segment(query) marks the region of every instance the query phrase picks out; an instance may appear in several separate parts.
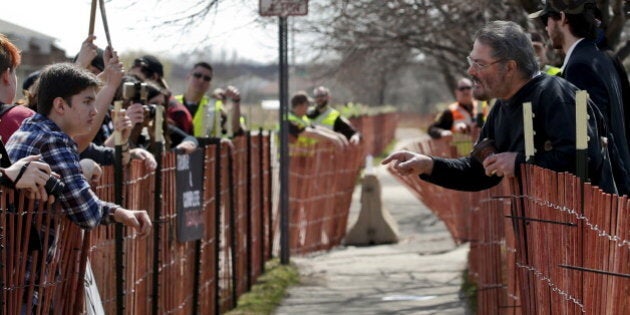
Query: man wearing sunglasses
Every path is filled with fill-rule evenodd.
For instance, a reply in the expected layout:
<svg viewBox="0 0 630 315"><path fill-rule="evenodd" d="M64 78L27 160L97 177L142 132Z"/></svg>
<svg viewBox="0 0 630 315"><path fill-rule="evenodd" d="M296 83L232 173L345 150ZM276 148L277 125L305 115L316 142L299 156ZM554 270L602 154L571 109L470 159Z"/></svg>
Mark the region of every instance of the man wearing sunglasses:
<svg viewBox="0 0 630 315"><path fill-rule="evenodd" d="M469 133L475 125L475 121L477 109L477 101L473 98L472 89L472 84L471 79L463 78L458 81L457 87L455 90L456 102L449 105L447 109L442 112L434 123L429 126L428 133L432 138L437 139L443 138L448 139L452 138L453 133Z"/></svg>
<svg viewBox="0 0 630 315"><path fill-rule="evenodd" d="M544 25L554 48L563 50L565 57L561 70L564 78L582 90L586 90L589 96L601 113L610 132L617 151L612 157L616 178L628 178L630 166L630 151L628 141L629 130L624 119L624 112L630 109L624 109L621 80L610 57L599 50L595 43L598 28L600 21L596 19L597 8L594 0L548 0L543 9L528 16L533 19L539 18ZM620 191L626 192L630 191L630 183L624 181L618 183Z"/></svg>
<svg viewBox="0 0 630 315"><path fill-rule="evenodd" d="M187 77L186 81L187 83L185 94L175 96L176 100L185 105L193 118L193 135L198 138L220 138L228 134L227 121L228 115L225 107L227 104L221 99L212 100L207 94L211 87L211 82L213 75L213 70L210 64L206 62L197 62ZM240 119L240 93L235 87L229 86L224 91L225 101L231 100L232 104L231 128L234 134L240 134L243 130Z"/></svg>
<svg viewBox="0 0 630 315"><path fill-rule="evenodd" d="M310 108L306 115L311 121L313 125L324 128L343 134L351 145L357 145L360 143L361 139L360 133L354 128L348 119L342 116L340 112L332 107L330 103L331 97L330 90L322 85L313 90L316 106Z"/></svg>

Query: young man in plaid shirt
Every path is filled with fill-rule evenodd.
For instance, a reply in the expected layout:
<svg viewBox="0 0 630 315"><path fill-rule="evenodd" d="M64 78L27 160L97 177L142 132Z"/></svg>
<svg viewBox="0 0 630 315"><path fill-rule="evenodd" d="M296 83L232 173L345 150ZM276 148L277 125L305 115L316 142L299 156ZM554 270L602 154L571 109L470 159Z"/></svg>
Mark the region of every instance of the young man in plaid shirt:
<svg viewBox="0 0 630 315"><path fill-rule="evenodd" d="M146 211L125 209L115 204L100 200L91 189L88 181L82 174L76 143L73 138L101 125L94 118L97 112L94 101L100 82L92 73L75 65L67 63L61 63L48 66L41 75L38 96L38 114L24 121L19 130L14 133L7 144L7 150L12 161L31 155L41 155L43 161L49 164L53 172L59 174L65 186L61 191L58 198L63 210L72 221L84 229L91 229L100 224L106 224L114 221L136 229L140 237L146 235L151 231L151 221Z"/></svg>

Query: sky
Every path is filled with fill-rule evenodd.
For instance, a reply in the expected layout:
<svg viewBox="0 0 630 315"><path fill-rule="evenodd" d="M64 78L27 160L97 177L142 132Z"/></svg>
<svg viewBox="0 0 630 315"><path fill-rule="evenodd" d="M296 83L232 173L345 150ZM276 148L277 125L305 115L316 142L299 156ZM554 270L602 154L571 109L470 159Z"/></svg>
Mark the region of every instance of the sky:
<svg viewBox="0 0 630 315"><path fill-rule="evenodd" d="M161 56L167 55L174 56L182 52L191 53L195 50L211 51L213 58L219 58L222 51L225 57L230 58L236 54L239 58L262 63L276 62L278 58L277 36L278 30L276 17L261 18L258 14L258 0L223 0L217 9L213 9L199 25L184 32L179 26L164 26L154 29L158 25L183 11L191 12L192 4L200 0L106 0L106 10L112 45L120 52L143 50ZM58 39L56 44L66 51L67 55L74 56L87 36L88 32L91 0L16 0L18 1L3 1L1 19L40 32ZM107 44L98 9L95 25L96 44L103 49ZM267 23L257 23L261 19Z"/></svg>

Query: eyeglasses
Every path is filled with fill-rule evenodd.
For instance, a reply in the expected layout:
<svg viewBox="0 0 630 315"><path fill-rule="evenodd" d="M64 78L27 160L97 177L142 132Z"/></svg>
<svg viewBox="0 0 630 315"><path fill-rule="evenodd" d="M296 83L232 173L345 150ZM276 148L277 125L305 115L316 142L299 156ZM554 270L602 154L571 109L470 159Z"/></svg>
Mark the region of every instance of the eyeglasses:
<svg viewBox="0 0 630 315"><path fill-rule="evenodd" d="M462 87L458 87L457 90L460 91L471 90L472 88L472 86L460 86Z"/></svg>
<svg viewBox="0 0 630 315"><path fill-rule="evenodd" d="M504 61L504 59L500 59L490 63L483 65L485 64L481 64L474 60L469 56L466 57L466 58L469 65L471 67L478 71L482 70L494 64Z"/></svg>
<svg viewBox="0 0 630 315"><path fill-rule="evenodd" d="M200 73L193 73L193 77L197 79L203 78L204 81L209 82L211 81L212 77L210 76L204 75Z"/></svg>

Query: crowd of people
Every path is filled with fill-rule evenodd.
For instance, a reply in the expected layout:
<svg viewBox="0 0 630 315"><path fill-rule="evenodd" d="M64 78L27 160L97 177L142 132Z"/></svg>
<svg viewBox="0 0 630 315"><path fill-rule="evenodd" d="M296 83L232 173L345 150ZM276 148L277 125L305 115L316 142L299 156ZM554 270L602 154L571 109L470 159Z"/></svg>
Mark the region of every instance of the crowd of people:
<svg viewBox="0 0 630 315"><path fill-rule="evenodd" d="M588 91L588 180L607 192L622 195L630 193L629 179L630 161L628 157L630 133L630 109L626 107L630 91L627 74L614 55L607 53L602 36L601 13L593 0L568 1L564 0L549 0L542 10L532 13L529 17L542 23L546 31L553 49L564 59L561 67L557 68L547 65L546 46L539 34L527 33L515 22L501 21L490 22L476 33L472 50L468 57L469 67L467 72L471 80L461 78L456 91L457 101L447 108L429 129L429 133L433 138L448 137L457 132L468 132L478 109L474 100L493 100L494 104L485 119L477 144L489 145L492 153L481 157L475 154L457 159L449 159L424 155L406 151L396 151L383 160L383 164L393 163L393 168L402 174L419 175L422 179L448 188L473 191L489 188L499 183L503 177L519 176L519 164L526 162L524 140L522 104L528 102L532 103L535 153L533 163L555 171L578 173L576 159L576 90ZM468 92L472 87L472 97Z"/></svg>
<svg viewBox="0 0 630 315"><path fill-rule="evenodd" d="M151 54L134 60L132 67L126 72L116 51L109 47L101 49L94 45L95 36L91 35L85 40L73 63L53 64L30 75L24 82L25 98L16 102L17 79L16 70L21 61L20 50L5 36L0 34L0 132L0 184L25 191L31 198L50 203L58 201L70 219L82 228L90 229L100 224L118 222L133 228L142 236L150 232L152 224L146 211L129 209L99 199L90 186L100 175L100 165L114 165L115 146L121 146L124 164L133 159L143 160L147 169L154 170L157 164L150 150L161 142L155 132L155 115L164 112L165 146L180 153L191 153L208 139L226 141L245 132L246 128L240 109L241 96L237 87L211 90L214 68L207 62L194 63L186 77L186 89L180 93L173 92L164 78L163 64ZM468 133L472 128L481 127L479 140L491 140L493 153L482 158L472 155L455 159L428 156L406 151L395 152L382 161L403 174L411 174L444 187L463 190L481 190L498 184L503 177L518 176L520 164L525 162L523 132L522 103L531 102L534 114L534 163L555 171L576 173L576 121L575 112L576 90L588 90L588 179L607 192L621 195L630 193L630 111L625 106L630 95L627 75L620 64L600 44L598 10L594 1L549 0L542 10L529 15L544 24L552 47L565 57L561 67L549 66L545 42L540 34L526 32L514 22L496 21L487 24L477 32L468 60L467 78L460 79L455 90L456 99L428 130L433 138L449 138L454 133ZM330 143L339 148L360 144L361 135L344 116L330 105L331 93L325 86L314 88L313 98L303 91L293 94L289 116L289 133L298 145L309 145L320 141ZM112 108L118 102L124 104L120 110ZM490 112L485 106L492 100Z"/></svg>
<svg viewBox="0 0 630 315"><path fill-rule="evenodd" d="M313 101L306 92L300 91L294 94L291 99L291 109L288 115L288 132L296 146L305 146L312 145L320 141L331 144L339 148L343 148L349 145L358 145L361 139L360 133L354 128L347 118L343 117L339 111L334 108L329 104L331 97L330 91L326 87L320 86L314 89L313 93L315 100ZM311 106L312 102L316 105Z"/></svg>
<svg viewBox="0 0 630 315"><path fill-rule="evenodd" d="M25 97L17 101L17 69L21 62L20 50L4 35L0 34L0 65L3 70L0 85L0 155L2 159L0 170L0 184L6 187L22 189L32 198L49 203L58 202L71 221L85 229L91 229L100 224L118 222L135 229L140 236L150 233L152 223L146 211L129 209L99 199L91 188L101 175L103 165L114 165L117 147L122 153L122 163L126 165L133 159L142 160L145 168L151 171L158 165L152 151L155 146L163 145L180 154L190 154L200 146L215 140L231 145L231 137L245 134L245 122L240 111L241 94L235 86L212 90L213 67L207 62L195 62L186 77L186 89L180 93L172 92L164 77L164 67L157 57L148 55L135 59L130 69L125 70L117 52L110 47L102 49L94 45L95 35L88 35L73 62L55 63L32 73L25 79L22 88ZM350 123L328 104L330 93L325 87L315 89L316 106L307 111L312 99L304 93L298 93L291 102L295 105L289 119L290 132L295 139L311 137L332 142L340 147L359 143L360 136ZM162 129L164 138L156 133L156 115L164 114Z"/></svg>

